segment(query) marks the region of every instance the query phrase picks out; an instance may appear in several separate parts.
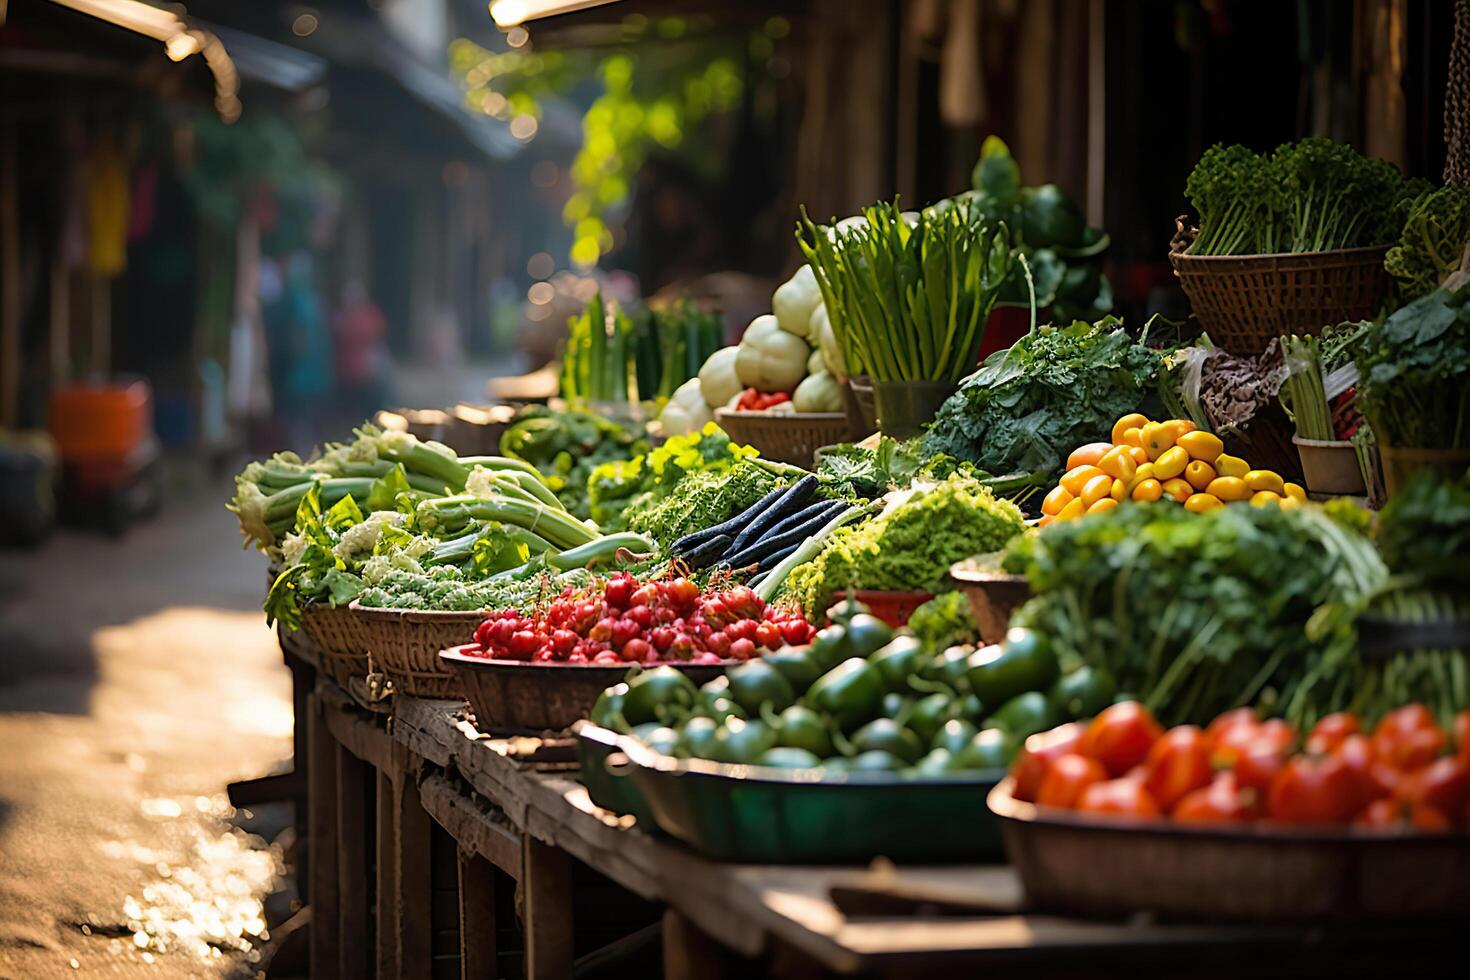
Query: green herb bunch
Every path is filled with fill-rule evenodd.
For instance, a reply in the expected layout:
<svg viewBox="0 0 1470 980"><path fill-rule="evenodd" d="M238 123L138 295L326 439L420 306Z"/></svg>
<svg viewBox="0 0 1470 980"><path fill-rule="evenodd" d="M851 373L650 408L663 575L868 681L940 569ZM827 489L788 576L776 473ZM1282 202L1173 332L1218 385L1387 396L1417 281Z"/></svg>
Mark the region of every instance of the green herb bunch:
<svg viewBox="0 0 1470 980"><path fill-rule="evenodd" d="M1399 238L1410 202L1424 190L1422 182L1406 180L1396 167L1386 161L1367 158L1349 146L1320 136L1281 145L1268 156L1238 145L1216 145L1205 151L1186 181L1185 194L1199 217L1199 234L1188 250L1191 255L1231 255L1308 252L1385 244Z"/></svg>
<svg viewBox="0 0 1470 980"><path fill-rule="evenodd" d="M815 274L831 323L842 345L847 364L878 382L913 381L958 382L975 364L987 319L1016 258L1006 226L989 224L980 208L967 201L955 201L949 208L930 208L917 215L901 213L897 203L881 203L865 209L861 219L817 227L804 212L797 228L797 240Z"/></svg>
<svg viewBox="0 0 1470 980"><path fill-rule="evenodd" d="M1449 273L1459 268L1466 244L1470 239L1470 191L1450 185L1416 197L1409 208L1397 244L1390 248L1385 258L1385 268L1396 280L1400 298L1406 302L1416 300L1437 288Z"/></svg>
<svg viewBox="0 0 1470 980"><path fill-rule="evenodd" d="M1357 403L1381 444L1399 448L1429 448L1450 449L1470 447L1470 285L1452 293L1440 288L1403 307L1383 321L1369 324L1352 348L1359 374Z"/></svg>

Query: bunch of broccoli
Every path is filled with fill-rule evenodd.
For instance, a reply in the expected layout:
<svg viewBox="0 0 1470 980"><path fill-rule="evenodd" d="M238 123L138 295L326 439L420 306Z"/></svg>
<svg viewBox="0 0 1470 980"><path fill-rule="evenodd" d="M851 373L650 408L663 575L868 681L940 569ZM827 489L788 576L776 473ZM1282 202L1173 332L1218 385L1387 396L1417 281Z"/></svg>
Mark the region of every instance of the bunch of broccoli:
<svg viewBox="0 0 1470 980"><path fill-rule="evenodd" d="M1280 145L1271 154L1260 154L1240 145L1215 145L1204 153L1186 181L1186 194L1199 217L1199 233L1188 253L1195 255L1233 255L1320 251L1384 244L1398 239L1411 203L1428 189L1423 181L1406 179L1392 163L1365 157L1349 146L1318 136Z"/></svg>

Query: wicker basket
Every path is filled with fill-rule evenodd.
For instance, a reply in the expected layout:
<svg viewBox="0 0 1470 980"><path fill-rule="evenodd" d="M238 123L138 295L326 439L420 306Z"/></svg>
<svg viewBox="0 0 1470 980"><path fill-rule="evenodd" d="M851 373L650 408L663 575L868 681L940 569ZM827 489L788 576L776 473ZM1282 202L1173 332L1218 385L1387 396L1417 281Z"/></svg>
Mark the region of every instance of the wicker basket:
<svg viewBox="0 0 1470 980"><path fill-rule="evenodd" d="M1006 573L1002 571L981 566L972 558L951 565L949 576L967 598L981 640L987 644L999 643L1004 640L1012 614L1030 598L1029 584L1025 576Z"/></svg>
<svg viewBox="0 0 1470 980"><path fill-rule="evenodd" d="M851 431L846 413L784 413L768 411L737 411L721 408L715 412L716 423L736 442L753 446L766 458L807 468L812 467L815 451L821 447L850 440Z"/></svg>
<svg viewBox="0 0 1470 980"><path fill-rule="evenodd" d="M428 698L464 698L465 692L460 679L445 666L438 656L439 651L468 641L483 618L479 611L438 611L386 609L363 607L355 599L349 607L363 633L366 648L394 686L395 693Z"/></svg>
<svg viewBox="0 0 1470 980"><path fill-rule="evenodd" d="M351 677L365 677L370 669L367 638L360 622L347 605L334 606L323 603L308 603L302 607L301 630L318 651L322 671L344 688Z"/></svg>
<svg viewBox="0 0 1470 980"><path fill-rule="evenodd" d="M563 731L587 716L599 696L607 688L624 680L630 665L607 666L586 664L540 663L492 659L475 655L480 649L475 643L446 648L437 656L458 677L475 712L476 727L481 731L499 734L537 734ZM733 661L719 664L698 665L685 663L670 663L698 686L718 678Z"/></svg>
<svg viewBox="0 0 1470 980"><path fill-rule="evenodd" d="M1284 334L1317 334L1325 326L1374 316L1389 289L1389 278L1382 265L1387 245L1318 252L1239 256L1194 256L1171 250L1170 261L1195 314L1213 342L1234 354L1253 356L1261 354L1271 339Z"/></svg>

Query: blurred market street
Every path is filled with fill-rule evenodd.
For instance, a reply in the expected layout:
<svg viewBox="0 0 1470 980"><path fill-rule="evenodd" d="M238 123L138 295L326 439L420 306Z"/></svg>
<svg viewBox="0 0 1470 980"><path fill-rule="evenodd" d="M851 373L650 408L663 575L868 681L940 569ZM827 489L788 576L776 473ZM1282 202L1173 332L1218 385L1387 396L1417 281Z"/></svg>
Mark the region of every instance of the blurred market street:
<svg viewBox="0 0 1470 980"><path fill-rule="evenodd" d="M131 976L148 962L151 977L222 976L248 969L248 937L263 930L262 899L279 884L283 857L261 839L233 828L224 789L230 780L269 773L289 755L292 724L288 673L259 611L262 574L257 557L238 549L234 522L220 505L225 487L203 482L189 494L175 494L162 514L117 540L88 530L58 533L42 550L0 552L0 645L6 655L0 686L0 904L0 978L38 978L75 975ZM260 830L273 837L289 816L273 815Z"/></svg>

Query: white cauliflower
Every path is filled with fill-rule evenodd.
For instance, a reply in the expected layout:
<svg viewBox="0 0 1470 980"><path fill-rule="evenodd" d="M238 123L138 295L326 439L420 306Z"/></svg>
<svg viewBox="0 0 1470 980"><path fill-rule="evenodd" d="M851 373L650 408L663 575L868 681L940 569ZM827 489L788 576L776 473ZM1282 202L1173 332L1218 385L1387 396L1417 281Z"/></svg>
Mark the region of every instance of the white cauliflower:
<svg viewBox="0 0 1470 980"><path fill-rule="evenodd" d="M287 534L281 545L282 560L285 565L289 566L297 564L301 559L306 549L308 543L305 537L293 531Z"/></svg>
<svg viewBox="0 0 1470 980"><path fill-rule="evenodd" d="M354 561L358 555L369 553L373 551L385 527L402 527L407 515L392 511L376 511L369 515L364 521L347 529L333 548L333 553L345 561Z"/></svg>

